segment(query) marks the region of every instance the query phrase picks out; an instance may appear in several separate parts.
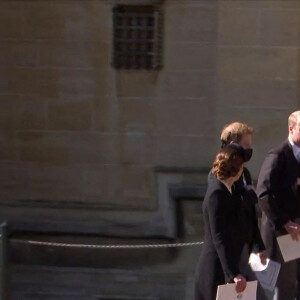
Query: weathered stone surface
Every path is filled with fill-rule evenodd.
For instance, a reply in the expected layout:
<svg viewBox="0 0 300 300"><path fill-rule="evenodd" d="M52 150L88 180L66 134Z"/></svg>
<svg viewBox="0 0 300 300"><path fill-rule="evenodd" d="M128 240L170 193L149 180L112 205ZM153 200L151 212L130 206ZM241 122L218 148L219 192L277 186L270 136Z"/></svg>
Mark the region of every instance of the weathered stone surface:
<svg viewBox="0 0 300 300"><path fill-rule="evenodd" d="M37 65L37 58L38 48L36 42L19 41L13 40L14 41L8 40L4 40L6 41L1 41L0 48L0 66L7 67L14 67L18 66L23 67L33 67Z"/></svg>
<svg viewBox="0 0 300 300"><path fill-rule="evenodd" d="M77 97L80 95L86 96L97 95L97 97L105 97L113 95L113 82L110 73L102 70L78 69L41 68L41 69L36 70L36 88L38 95L47 99L52 99L57 100L62 98L66 95L70 95Z"/></svg>
<svg viewBox="0 0 300 300"><path fill-rule="evenodd" d="M45 105L44 101L39 100L34 96L27 96L5 95L0 95L0 125L2 130L8 130L17 129L21 130L28 129L45 129ZM33 111L32 107L36 108Z"/></svg>
<svg viewBox="0 0 300 300"><path fill-rule="evenodd" d="M142 71L138 72L132 71L127 71L119 71L116 75L117 77L116 82L118 86L117 91L117 96L122 97L157 97L157 92L158 86L160 73L156 71L149 72L147 71Z"/></svg>
<svg viewBox="0 0 300 300"><path fill-rule="evenodd" d="M269 46L300 46L300 3L296 3L298 4L290 9L265 9L261 10L261 17L259 29L259 33L260 37L259 44Z"/></svg>
<svg viewBox="0 0 300 300"><path fill-rule="evenodd" d="M29 1L20 6L23 17L22 27L22 36L31 39L44 39L89 40L111 40L109 34L111 31L111 25L109 15L111 8L103 3L74 1L76 2L71 5L67 1L53 2L46 1L38 2L29 2Z"/></svg>
<svg viewBox="0 0 300 300"><path fill-rule="evenodd" d="M280 107L288 109L294 109L298 101L298 80L248 80L242 81L224 80L219 83L218 89L221 102L226 103L227 105L251 107L259 106L267 108Z"/></svg>
<svg viewBox="0 0 300 300"><path fill-rule="evenodd" d="M178 71L201 70L214 70L216 63L216 44L203 44L195 42L187 43L181 43L171 42L166 44L165 49L164 69L170 71Z"/></svg>
<svg viewBox="0 0 300 300"><path fill-rule="evenodd" d="M198 98L205 97L210 100L213 95L215 87L215 76L214 72L210 71L199 71L195 72L188 71L184 72L163 72L161 80L162 84L160 96L162 99L187 98Z"/></svg>
<svg viewBox="0 0 300 300"><path fill-rule="evenodd" d="M19 38L22 36L21 30L22 26L21 27L22 22L20 5L17 3L6 3L2 1L0 4L0 39L10 38L14 39Z"/></svg>
<svg viewBox="0 0 300 300"><path fill-rule="evenodd" d="M119 102L118 125L119 131L126 132L146 133L148 134L156 132L157 128L157 111L160 105L155 99L136 99L121 99Z"/></svg>
<svg viewBox="0 0 300 300"><path fill-rule="evenodd" d="M158 116L158 129L159 133L167 135L210 135L214 127L214 117L211 115L214 110L214 101L211 100L211 104L206 100L188 99L180 100L176 100L170 101L164 101L160 102L157 114Z"/></svg>
<svg viewBox="0 0 300 300"><path fill-rule="evenodd" d="M217 25L218 21L217 14L217 6L201 6L201 3L199 6L195 5L174 5L166 6L165 15L165 25L166 41L186 41L209 42L214 42L217 34Z"/></svg>
<svg viewBox="0 0 300 300"><path fill-rule="evenodd" d="M259 41L259 32L260 12L258 4L253 5L249 8L239 8L237 1L234 1L234 4L230 5L225 1L220 4L219 16L218 35L219 43L223 45L257 45Z"/></svg>
<svg viewBox="0 0 300 300"><path fill-rule="evenodd" d="M175 270L172 272L165 270L147 271L127 270L87 269L81 268L76 269L72 268L38 267L15 266L13 278L14 293L12 299L40 299L41 295L45 300L60 299L76 299L85 300L93 298L100 299L105 299L126 297L126 299L141 300L165 300L170 299L179 300L183 300L185 295L186 274ZM60 298L62 294L66 298Z"/></svg>
<svg viewBox="0 0 300 300"><path fill-rule="evenodd" d="M88 96L86 99L82 99L82 97L76 101L71 100L67 102L60 103L50 103L48 109L48 128L52 130L91 130L91 112L92 108L91 101L92 101Z"/></svg>
<svg viewBox="0 0 300 300"><path fill-rule="evenodd" d="M111 185L109 189L109 193L111 196L112 202L117 204L125 201L127 205L133 205L136 207L142 207L145 209L152 206L153 196L152 184L153 184L152 178L153 170L151 167L134 166L128 165L124 165L113 170L117 173L110 174Z"/></svg>
<svg viewBox="0 0 300 300"><path fill-rule="evenodd" d="M115 102L115 100L116 99L103 96L99 93L99 96L95 96L95 98L92 104L92 130L103 132L109 132L116 131L117 125L117 119L118 107Z"/></svg>
<svg viewBox="0 0 300 300"><path fill-rule="evenodd" d="M213 149L215 148L214 137L206 136L163 136L156 137L155 145L154 158L155 165L172 166L180 166L184 167L189 166L205 166L209 167L214 157L215 152ZM208 148L212 151L207 151Z"/></svg>
<svg viewBox="0 0 300 300"><path fill-rule="evenodd" d="M230 78L236 80L245 80L249 79L262 80L274 80L283 79L287 80L296 79L298 75L298 67L296 63L299 52L299 49L284 47L278 48L248 47L250 48L234 47L223 47L219 49L218 57L219 57L218 71L219 79L223 78L225 79Z"/></svg>
<svg viewBox="0 0 300 300"><path fill-rule="evenodd" d="M53 67L76 68L96 68L107 69L109 64L109 54L110 46L106 43L78 42L69 42L54 41L48 42L39 43L39 56L38 65L44 67Z"/></svg>
<svg viewBox="0 0 300 300"><path fill-rule="evenodd" d="M2 146L0 148L0 160L3 161L16 161L17 159L17 144L15 136L16 135L12 132L14 131L8 131L2 130L2 131L0 134L0 142Z"/></svg>
<svg viewBox="0 0 300 300"><path fill-rule="evenodd" d="M37 91L37 78L38 71L34 68L20 68L4 67L0 67L0 89L1 93L5 94L28 95L36 95Z"/></svg>

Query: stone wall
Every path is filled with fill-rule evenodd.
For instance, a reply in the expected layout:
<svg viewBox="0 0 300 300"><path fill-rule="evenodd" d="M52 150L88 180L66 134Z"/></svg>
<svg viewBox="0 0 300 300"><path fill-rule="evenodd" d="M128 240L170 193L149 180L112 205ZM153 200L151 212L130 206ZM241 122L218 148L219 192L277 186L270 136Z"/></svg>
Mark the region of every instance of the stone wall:
<svg viewBox="0 0 300 300"><path fill-rule="evenodd" d="M112 68L112 8L119 3L138 3L133 0L85 0L39 0L0 0L0 171L0 217L8 220L16 228L35 230L141 234L164 217L160 207L169 207L159 191L159 178L167 178L154 171L157 166L182 168L195 167L205 171L196 175L203 181L219 146L219 132L225 123L238 120L247 122L255 127L254 145L255 153L250 165L255 179L267 149L286 137L286 116L298 106L299 1L168 0L164 1L143 0L142 3L160 5L164 13L163 69L159 71L118 71ZM176 182L186 180L184 174L177 173L168 177L176 178Z"/></svg>
<svg viewBox="0 0 300 300"><path fill-rule="evenodd" d="M219 1L219 13L217 71L217 127L221 129L221 125L234 119L244 121L252 125L256 129L253 137L254 155L249 165L253 171L253 176L257 178L260 166L268 149L280 143L287 137L287 117L293 111L299 109L299 62L300 30L300 1Z"/></svg>

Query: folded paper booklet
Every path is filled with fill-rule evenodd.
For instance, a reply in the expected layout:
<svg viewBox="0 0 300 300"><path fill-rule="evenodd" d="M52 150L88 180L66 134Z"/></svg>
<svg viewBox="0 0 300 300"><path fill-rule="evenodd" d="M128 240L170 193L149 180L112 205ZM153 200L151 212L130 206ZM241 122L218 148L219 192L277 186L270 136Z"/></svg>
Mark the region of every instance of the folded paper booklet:
<svg viewBox="0 0 300 300"><path fill-rule="evenodd" d="M250 257L249 258L249 263L257 278L262 287L268 290L273 291L275 288L278 276L280 269L280 263L267 259L267 261L265 265L262 264L260 259L258 255L251 253Z"/></svg>
<svg viewBox="0 0 300 300"><path fill-rule="evenodd" d="M237 293L235 287L236 289L236 287L235 283L223 285L219 285L218 287L216 300L235 300L239 299L246 300L256 300L257 281L249 281L248 280L246 289L241 293Z"/></svg>
<svg viewBox="0 0 300 300"><path fill-rule="evenodd" d="M300 257L300 240L296 241L292 239L290 234L285 234L287 235L284 235L277 237L277 241L283 257L284 261L287 262L296 259Z"/></svg>

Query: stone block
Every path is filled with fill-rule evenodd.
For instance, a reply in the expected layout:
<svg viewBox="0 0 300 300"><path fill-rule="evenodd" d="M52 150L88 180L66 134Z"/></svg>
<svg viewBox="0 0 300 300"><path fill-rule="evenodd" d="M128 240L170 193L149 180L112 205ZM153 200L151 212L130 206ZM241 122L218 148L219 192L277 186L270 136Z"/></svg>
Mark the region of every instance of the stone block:
<svg viewBox="0 0 300 300"><path fill-rule="evenodd" d="M298 0L290 0L286 1L282 0L281 1L273 0L268 1L264 0L266 1L261 1L260 5L261 9L295 9L299 8L299 4L300 4Z"/></svg>
<svg viewBox="0 0 300 300"><path fill-rule="evenodd" d="M173 99L196 98L202 98L211 100L213 96L215 88L215 73L211 71L199 71L195 72L189 71L183 72L164 72L161 77L161 89L160 98L165 99Z"/></svg>
<svg viewBox="0 0 300 300"><path fill-rule="evenodd" d="M212 99L209 104L207 100L203 101L194 99L192 100L178 100L161 102L159 103L158 120L158 130L160 134L169 135L205 135L210 134L214 129L214 119L212 115L214 108L215 103Z"/></svg>
<svg viewBox="0 0 300 300"><path fill-rule="evenodd" d="M3 130L17 129L21 130L28 129L45 129L45 105L43 101L38 100L32 96L24 96L4 95L0 95L0 125ZM34 106L34 110L32 109Z"/></svg>
<svg viewBox="0 0 300 300"><path fill-rule="evenodd" d="M42 67L52 67L75 68L87 68L108 69L109 65L109 45L106 43L97 42L99 43L85 42L71 42L53 41L51 42L43 42L39 43L39 56L38 65Z"/></svg>
<svg viewBox="0 0 300 300"><path fill-rule="evenodd" d="M65 202L72 201L81 201L82 185L82 179L80 171L75 167L59 165L63 158L58 158L58 164L51 162L51 166L47 164L47 160L43 165L39 162L30 165L28 169L29 174L28 177L28 193L24 195L22 199L27 200L33 200L46 201L51 208L51 202L61 201ZM54 149L50 151L52 156L55 152L59 155L65 156L67 154L61 149ZM44 216L49 219L50 214Z"/></svg>
<svg viewBox="0 0 300 300"><path fill-rule="evenodd" d="M4 130L15 129L19 128L19 120L18 116L20 116L21 112L20 104L21 102L21 98L20 96L10 95L1 95L0 98L0 127Z"/></svg>
<svg viewBox="0 0 300 300"><path fill-rule="evenodd" d="M37 78L38 92L39 96L52 101L56 101L68 95L71 95L77 98L78 96L86 97L86 95L91 95L95 94L103 96L110 95L112 87L109 81L109 73L100 70L96 70L62 69L42 68L36 70Z"/></svg>
<svg viewBox="0 0 300 300"><path fill-rule="evenodd" d="M1 161L0 164L1 168L0 177L0 191L1 201L5 201L23 199L28 195L28 186L29 180L28 165L18 162L7 162Z"/></svg>
<svg viewBox="0 0 300 300"><path fill-rule="evenodd" d="M300 23L300 3L297 4L299 5L295 5L294 9L261 9L261 19L259 29L259 44L266 46L300 46L300 33L299 29Z"/></svg>
<svg viewBox="0 0 300 300"><path fill-rule="evenodd" d="M65 17L63 13L64 8L69 7L64 4L60 5L56 3L51 3L49 6L49 2L28 2L24 5L22 10L23 18L23 36L28 39L63 39L65 36Z"/></svg>
<svg viewBox="0 0 300 300"><path fill-rule="evenodd" d="M184 166L194 167L198 166L204 168L211 169L213 161L220 145L215 143L216 140L215 131L212 131L211 133L204 136L194 136L186 137L183 146L183 152L182 159Z"/></svg>
<svg viewBox="0 0 300 300"><path fill-rule="evenodd" d="M0 66L5 67L18 67L16 66L25 67L32 67L36 66L37 58L37 46L35 42L31 42L15 41L5 40L7 41L1 41L0 48Z"/></svg>
<svg viewBox="0 0 300 300"><path fill-rule="evenodd" d="M37 92L37 75L38 73L36 69L32 68L11 68L9 67L5 68L1 67L0 70L0 93L7 94L35 95Z"/></svg>
<svg viewBox="0 0 300 300"><path fill-rule="evenodd" d="M100 40L111 41L111 16L110 7L104 3L97 3L93 1L85 2L78 1L71 3L67 1L52 2L50 6L48 2L29 2L24 5L22 10L24 21L23 35L27 38L46 39L82 40L92 40L90 41Z"/></svg>
<svg viewBox="0 0 300 300"><path fill-rule="evenodd" d="M15 134L11 132L9 134L2 129L2 131L0 134L0 142L2 146L0 148L0 160L3 161L16 161L17 159L17 154L18 146L16 142Z"/></svg>
<svg viewBox="0 0 300 300"><path fill-rule="evenodd" d="M174 43L176 42L166 44L165 48L164 70L171 71L179 71L202 70L215 70L216 60L216 55L217 51L216 49L216 45L212 44L186 43Z"/></svg>
<svg viewBox="0 0 300 300"><path fill-rule="evenodd" d="M149 165L153 164L153 157L154 145L153 143L155 139L147 135L135 134L126 134L122 135L118 135L117 146L118 157L118 161L120 165L127 164L135 164L133 165L145 164Z"/></svg>
<svg viewBox="0 0 300 300"><path fill-rule="evenodd" d="M96 131L105 132L109 132L114 131L117 127L117 121L118 107L115 103L115 99L101 96L99 92L99 96L95 97L93 105L92 116L92 129Z"/></svg>
<svg viewBox="0 0 300 300"><path fill-rule="evenodd" d="M70 164L86 164L90 165L101 164L111 164L116 163L117 158L116 135L101 134L95 133L75 133L70 136L70 142L69 146L70 152Z"/></svg>
<svg viewBox="0 0 300 300"><path fill-rule="evenodd" d="M101 165L89 165L82 168L81 173L83 185L82 195L84 202L88 202L107 203L108 201L108 189L109 185L108 176L108 167Z"/></svg>
<svg viewBox="0 0 300 300"><path fill-rule="evenodd" d="M154 161L156 166L161 166L194 167L196 166L208 168L210 167L215 154L218 148L215 143L214 131L211 135L203 136L158 136L155 147L154 156Z"/></svg>
<svg viewBox="0 0 300 300"><path fill-rule="evenodd" d="M220 101L229 105L243 107L254 107L256 106L270 108L289 108L291 109L297 105L298 101L298 80L250 80L235 82L237 81L224 80L218 83L218 93Z"/></svg>
<svg viewBox="0 0 300 300"><path fill-rule="evenodd" d="M153 174L153 170L152 167L148 167L129 165L125 165L118 167L111 167L109 170L108 176L110 184L109 187L109 193L111 201L110 203L121 207L131 207L137 210L141 209L145 210L149 209L153 207L153 201L155 201L152 196L152 186L153 182L152 178Z"/></svg>
<svg viewBox="0 0 300 300"><path fill-rule="evenodd" d="M133 71L127 71L123 70L116 73L117 79L116 78L117 88L117 96L122 97L157 97L157 91L158 87L157 86L159 82L159 77L160 73L156 71L137 71L131 70Z"/></svg>
<svg viewBox="0 0 300 300"><path fill-rule="evenodd" d="M297 65L299 50L295 48L255 48L223 47L219 49L218 60L218 74L220 80L230 78L234 80L289 80L298 78L298 69Z"/></svg>
<svg viewBox="0 0 300 300"><path fill-rule="evenodd" d="M182 5L170 5L169 7L167 6L165 10L165 17L164 21L165 27L165 34L166 42L174 41L179 42L179 41L210 42L216 42L218 21L217 14L217 5L212 6Z"/></svg>
<svg viewBox="0 0 300 300"><path fill-rule="evenodd" d="M58 148L54 146L46 147L39 146L33 147L21 146L20 149L20 160L23 161L28 161L42 163L50 164L55 166L56 165L68 165L69 163L69 155L70 149Z"/></svg>
<svg viewBox="0 0 300 300"><path fill-rule="evenodd" d="M13 3L5 2L1 1L0 6L0 40L7 39L16 39L21 38L22 34L21 29L22 20L21 16L22 16L21 12L20 5L19 3Z"/></svg>
<svg viewBox="0 0 300 300"><path fill-rule="evenodd" d="M154 99L121 99L119 102L119 106L118 127L119 131L126 132L151 133L156 132L157 120L156 106L157 104Z"/></svg>
<svg viewBox="0 0 300 300"><path fill-rule="evenodd" d="M49 103L48 110L48 122L47 124L49 129L54 130L91 130L92 101L92 97L80 97L74 100L71 99L63 102L64 103Z"/></svg>
<svg viewBox="0 0 300 300"><path fill-rule="evenodd" d="M45 129L46 123L46 103L42 100L39 99L35 97L27 96L23 96L22 95L21 100L22 101L20 105L21 109L20 122L19 129L24 130Z"/></svg>
<svg viewBox="0 0 300 300"><path fill-rule="evenodd" d="M219 23L218 30L219 44L224 45L258 45L259 35L259 27L258 29L260 18L259 20L260 14L259 5L256 3L255 7L243 9L236 7L237 1L233 1L236 3L234 5L222 4L225 2L221 2L221 7L219 11Z"/></svg>
<svg viewBox="0 0 300 300"><path fill-rule="evenodd" d="M68 21L68 30L67 32L68 36L78 35L78 28L84 28L81 38L85 40L98 41L104 41L112 44L113 33L112 32L113 23L112 12L113 6L104 3L93 1L88 2L80 2L78 5L80 6L79 15L84 16L85 20L85 26L79 26L75 29L72 23L72 20Z"/></svg>

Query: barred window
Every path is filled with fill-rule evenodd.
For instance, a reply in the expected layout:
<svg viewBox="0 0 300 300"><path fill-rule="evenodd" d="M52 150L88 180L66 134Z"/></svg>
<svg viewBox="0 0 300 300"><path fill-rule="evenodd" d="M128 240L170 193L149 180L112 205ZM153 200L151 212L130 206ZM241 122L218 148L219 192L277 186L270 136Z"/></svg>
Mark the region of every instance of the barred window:
<svg viewBox="0 0 300 300"><path fill-rule="evenodd" d="M161 11L158 7L154 6L122 5L118 5L113 10L114 38L113 66L117 69L152 69L156 70L162 68L162 15Z"/></svg>

